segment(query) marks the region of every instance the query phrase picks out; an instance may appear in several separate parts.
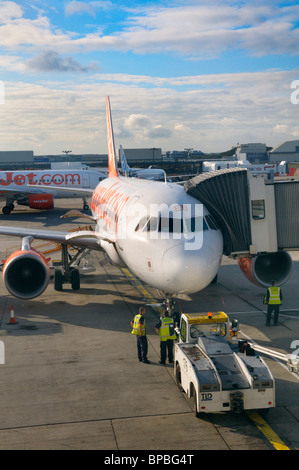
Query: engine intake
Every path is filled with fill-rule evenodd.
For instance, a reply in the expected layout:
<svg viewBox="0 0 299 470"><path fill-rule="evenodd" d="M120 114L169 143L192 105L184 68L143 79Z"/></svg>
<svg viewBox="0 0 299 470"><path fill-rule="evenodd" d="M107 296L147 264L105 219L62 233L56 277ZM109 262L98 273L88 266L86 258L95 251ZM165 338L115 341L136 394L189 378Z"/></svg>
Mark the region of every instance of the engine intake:
<svg viewBox="0 0 299 470"><path fill-rule="evenodd" d="M250 282L262 287L267 287L271 286L271 281L275 279L277 286L284 284L290 277L292 270L292 259L289 253L285 251L279 251L272 253L260 254L252 258L240 257L238 261L240 268Z"/></svg>
<svg viewBox="0 0 299 470"><path fill-rule="evenodd" d="M49 193L45 193L47 194L30 194L27 196L18 199L17 202L20 205L28 206L31 208L44 210L51 209L54 207L54 198L53 194Z"/></svg>
<svg viewBox="0 0 299 470"><path fill-rule="evenodd" d="M40 295L47 288L50 278L50 270L47 262L43 255L37 251L31 248L27 250L16 250L6 261L3 270L3 277L6 288L13 296L23 299L31 299Z"/></svg>

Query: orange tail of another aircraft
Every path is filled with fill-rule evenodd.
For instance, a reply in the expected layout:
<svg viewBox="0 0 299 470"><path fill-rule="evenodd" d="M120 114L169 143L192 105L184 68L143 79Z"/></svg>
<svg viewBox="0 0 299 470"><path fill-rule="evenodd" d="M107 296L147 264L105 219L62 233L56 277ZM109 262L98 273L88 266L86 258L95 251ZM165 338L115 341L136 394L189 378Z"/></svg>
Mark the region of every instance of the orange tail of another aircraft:
<svg viewBox="0 0 299 470"><path fill-rule="evenodd" d="M109 177L116 177L118 176L118 172L116 159L115 148L113 130L111 113L109 96L107 96L106 98L106 102L107 124L107 133L108 155L108 166L109 174L108 172Z"/></svg>

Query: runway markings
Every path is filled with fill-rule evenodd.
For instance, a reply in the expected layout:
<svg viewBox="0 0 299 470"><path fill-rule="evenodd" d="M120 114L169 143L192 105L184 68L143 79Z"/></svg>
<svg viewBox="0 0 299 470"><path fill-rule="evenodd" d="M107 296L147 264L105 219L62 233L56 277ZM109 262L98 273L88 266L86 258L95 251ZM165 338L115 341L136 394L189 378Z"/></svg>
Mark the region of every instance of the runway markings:
<svg viewBox="0 0 299 470"><path fill-rule="evenodd" d="M249 417L255 424L258 428L264 435L271 444L276 450L290 450L279 437L274 431L266 422L258 412L254 411L246 411L246 412Z"/></svg>
<svg viewBox="0 0 299 470"><path fill-rule="evenodd" d="M156 300L153 296L143 285L131 272L129 269L125 268L121 268L121 270L125 276L126 276L129 281L138 291L143 297L146 300L151 304L153 305L158 303L157 298ZM160 312L158 313L162 313L162 308L158 306L156 309Z"/></svg>

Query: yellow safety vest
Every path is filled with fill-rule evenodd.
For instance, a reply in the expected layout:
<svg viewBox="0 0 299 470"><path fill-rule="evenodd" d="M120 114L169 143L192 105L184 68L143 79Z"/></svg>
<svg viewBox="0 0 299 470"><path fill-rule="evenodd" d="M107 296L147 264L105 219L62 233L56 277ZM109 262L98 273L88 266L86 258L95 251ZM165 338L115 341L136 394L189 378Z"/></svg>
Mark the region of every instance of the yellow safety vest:
<svg viewBox="0 0 299 470"><path fill-rule="evenodd" d="M133 330L130 332L134 335L138 335L139 337L140 332L139 327L140 323L140 319L142 316L141 314L137 314L134 318L133 325ZM145 336L145 319L142 325L142 336Z"/></svg>
<svg viewBox="0 0 299 470"><path fill-rule="evenodd" d="M166 317L161 320L161 326L159 329L160 342L161 341L166 341L169 339L176 339L176 334L170 335L170 331L169 328L170 324L173 324L173 319L169 317Z"/></svg>
<svg viewBox="0 0 299 470"><path fill-rule="evenodd" d="M281 304L280 295L280 287L274 286L270 287L269 286L268 290L270 294L270 295L269 299L268 304L274 305L272 304Z"/></svg>

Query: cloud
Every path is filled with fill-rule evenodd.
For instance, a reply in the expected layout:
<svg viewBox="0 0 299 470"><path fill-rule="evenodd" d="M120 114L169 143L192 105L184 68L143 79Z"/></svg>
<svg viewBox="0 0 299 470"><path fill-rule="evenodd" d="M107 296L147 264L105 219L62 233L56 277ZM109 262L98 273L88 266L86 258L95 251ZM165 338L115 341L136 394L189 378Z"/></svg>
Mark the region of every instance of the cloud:
<svg viewBox="0 0 299 470"><path fill-rule="evenodd" d="M28 70L34 70L40 72L86 72L95 71L96 67L94 64L84 67L79 64L74 58L70 57L61 57L58 53L54 51L49 50L43 52L34 58L30 59L26 62Z"/></svg>
<svg viewBox="0 0 299 470"><path fill-rule="evenodd" d="M144 114L132 114L125 118L120 127L120 131L115 134L120 138L127 138L136 135L140 136L141 139L146 139L169 138L172 133L170 129L160 124L154 124L151 118Z"/></svg>
<svg viewBox="0 0 299 470"><path fill-rule="evenodd" d="M253 2L232 3L192 4L187 3L182 6L164 6L129 8L123 10L125 18L113 33L104 35L99 22L98 32L82 35L56 28L46 16L39 15L34 19L26 18L23 9L14 2L2 2L0 9L0 41L0 47L11 49L29 47L33 49L41 48L46 49L51 43L51 49L63 53L69 53L113 50L126 52L131 51L137 54L153 53L176 54L191 58L206 59L217 57L226 51L244 50L249 54L259 56L278 54L298 55L299 30L298 25L299 5L281 7L275 2L268 2L264 5ZM111 1L94 1L90 2L72 1L65 6L66 15L87 13L94 16L98 9L112 8Z"/></svg>
<svg viewBox="0 0 299 470"><path fill-rule="evenodd" d="M23 15L23 11L21 7L22 6L20 6L14 2L10 1L5 1L0 3L0 24L4 24L14 18L21 18Z"/></svg>
<svg viewBox="0 0 299 470"><path fill-rule="evenodd" d="M263 55L280 53L284 52L298 54L297 44L299 37L299 28L295 26L298 19L298 4L284 9L273 6L245 5L240 6L234 5L190 5L168 8L158 8L148 9L141 15L137 15L130 17L130 27L118 35L124 40L123 46L140 53L155 53L165 51L203 58L207 58L218 55L224 51L229 49L233 50L244 49L253 54Z"/></svg>
<svg viewBox="0 0 299 470"><path fill-rule="evenodd" d="M99 9L108 9L112 7L112 3L109 1L94 1L87 3L79 1L71 1L71 2L67 4L65 8L65 12L66 16L68 16L76 14L85 14L85 13L95 17L96 15L96 11Z"/></svg>

